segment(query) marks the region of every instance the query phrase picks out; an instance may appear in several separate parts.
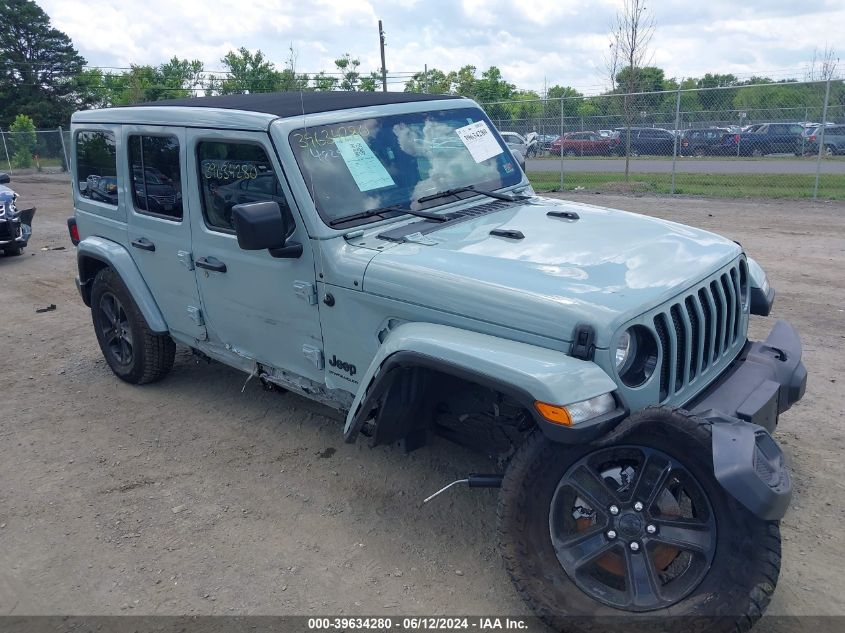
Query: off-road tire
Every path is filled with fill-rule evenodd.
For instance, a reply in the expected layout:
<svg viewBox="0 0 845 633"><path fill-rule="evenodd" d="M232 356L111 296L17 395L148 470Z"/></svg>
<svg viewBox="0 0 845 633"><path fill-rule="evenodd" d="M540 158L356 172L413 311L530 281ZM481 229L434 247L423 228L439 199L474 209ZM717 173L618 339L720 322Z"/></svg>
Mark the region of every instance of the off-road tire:
<svg viewBox="0 0 845 633"><path fill-rule="evenodd" d="M107 266L98 272L93 283L91 293L91 305L92 319L97 339L104 357L112 370L120 379L133 384L142 384L154 382L164 377L173 367L175 355L175 343L169 335L153 333L126 286L116 271ZM107 292L117 298L124 309L130 332L134 343L131 361L127 364L119 363L109 348L104 335L104 317L99 308L101 300Z"/></svg>
<svg viewBox="0 0 845 633"><path fill-rule="evenodd" d="M723 491L713 474L710 423L677 409L651 408L633 415L602 440L584 446L568 446L550 442L539 430L535 430L516 453L505 475L498 508L500 547L507 570L519 593L538 615L554 629L564 631L653 630L657 619L662 630L695 630L743 632L751 628L768 606L779 576L781 544L778 522L760 520ZM617 609L599 602L580 589L569 577L556 557L549 530L549 512L552 496L558 483L571 464L595 450L620 444L645 446L660 450L682 463L697 480L710 501L717 524L716 550L709 570L692 592L669 608L637 613Z"/></svg>

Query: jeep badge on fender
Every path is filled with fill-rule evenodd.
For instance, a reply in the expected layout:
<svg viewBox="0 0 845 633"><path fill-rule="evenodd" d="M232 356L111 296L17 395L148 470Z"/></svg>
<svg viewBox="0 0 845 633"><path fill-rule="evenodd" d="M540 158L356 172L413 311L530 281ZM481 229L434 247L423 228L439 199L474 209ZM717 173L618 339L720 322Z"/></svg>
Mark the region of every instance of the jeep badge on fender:
<svg viewBox="0 0 845 633"><path fill-rule="evenodd" d="M345 372L349 373L350 376L354 376L357 372L357 369L355 365L350 363L339 360L335 355L329 362L329 366L337 368Z"/></svg>
<svg viewBox="0 0 845 633"><path fill-rule="evenodd" d="M506 568L522 596L553 628L579 631L629 627L632 613L661 618L656 629L688 628L689 616L707 618L718 631L746 630L766 609L777 584L781 548L778 522L791 504L792 480L773 432L781 415L803 396L807 377L798 333L785 321L777 321L764 341L748 340L749 319L770 312L775 294L762 268L737 243L706 231L646 216L537 196L508 146L477 102L453 95L336 91L210 96L75 113L72 119L71 165L78 246L78 289L91 312L96 339L109 366L120 379L137 385L163 379L174 363L176 343L344 413L346 442L367 435L370 445L401 443L405 450L419 449L436 433L492 457L489 473L459 479L470 487L500 486L497 533ZM599 625L587 619L597 614L610 616Z"/></svg>

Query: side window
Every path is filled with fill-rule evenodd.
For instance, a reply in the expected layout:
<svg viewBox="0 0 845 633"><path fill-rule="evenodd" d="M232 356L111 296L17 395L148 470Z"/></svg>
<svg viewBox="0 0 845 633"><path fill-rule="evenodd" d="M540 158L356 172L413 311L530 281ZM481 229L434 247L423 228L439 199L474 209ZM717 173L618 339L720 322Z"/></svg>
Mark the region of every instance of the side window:
<svg viewBox="0 0 845 633"><path fill-rule="evenodd" d="M265 201L274 201L278 203L292 232L294 223L290 208L281 188L268 156L259 144L244 142L232 142L202 141L197 145L197 160L203 212L206 224L210 229L234 234L231 209L238 204Z"/></svg>
<svg viewBox="0 0 845 633"><path fill-rule="evenodd" d="M116 147L115 136L112 132L104 131L79 131L76 135L76 177L81 196L116 206L118 202L118 186L116 174Z"/></svg>
<svg viewBox="0 0 845 633"><path fill-rule="evenodd" d="M134 207L138 212L157 216L172 220L181 221L183 214L179 152L179 141L173 136L131 135L128 140L128 155L132 186L131 190Z"/></svg>

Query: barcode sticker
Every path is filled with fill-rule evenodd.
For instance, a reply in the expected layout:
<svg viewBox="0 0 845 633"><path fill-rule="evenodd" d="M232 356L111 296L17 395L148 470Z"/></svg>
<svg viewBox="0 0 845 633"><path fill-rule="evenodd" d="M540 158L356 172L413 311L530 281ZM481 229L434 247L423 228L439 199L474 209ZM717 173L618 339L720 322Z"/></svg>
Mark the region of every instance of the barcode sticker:
<svg viewBox="0 0 845 633"><path fill-rule="evenodd" d="M359 190L363 192L395 185L394 181L382 163L359 134L354 134L346 136L334 138L334 143L351 174Z"/></svg>

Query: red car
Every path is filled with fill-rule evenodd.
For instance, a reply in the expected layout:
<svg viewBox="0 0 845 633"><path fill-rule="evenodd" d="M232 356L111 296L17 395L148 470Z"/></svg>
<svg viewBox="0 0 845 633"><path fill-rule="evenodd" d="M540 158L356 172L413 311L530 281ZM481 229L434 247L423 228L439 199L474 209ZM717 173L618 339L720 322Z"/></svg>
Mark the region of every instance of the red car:
<svg viewBox="0 0 845 633"><path fill-rule="evenodd" d="M558 155L562 153L567 156L602 155L609 155L618 151L620 144L618 134L609 137L601 136L597 133L588 131L567 133L553 141L550 147L550 153Z"/></svg>

